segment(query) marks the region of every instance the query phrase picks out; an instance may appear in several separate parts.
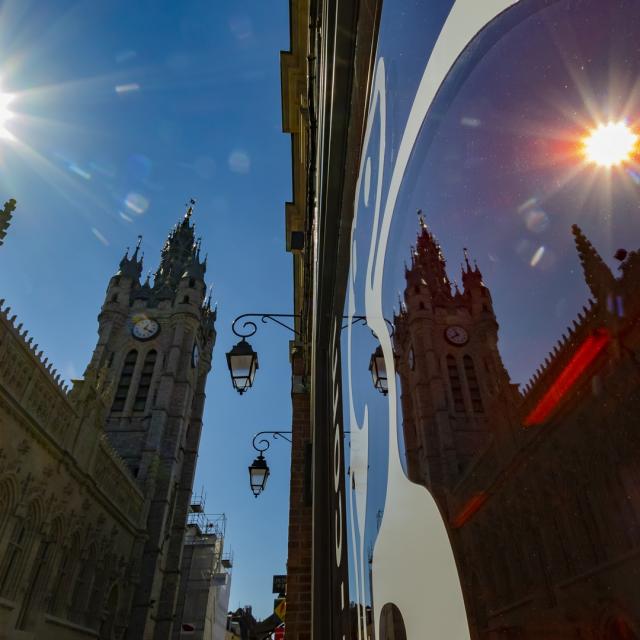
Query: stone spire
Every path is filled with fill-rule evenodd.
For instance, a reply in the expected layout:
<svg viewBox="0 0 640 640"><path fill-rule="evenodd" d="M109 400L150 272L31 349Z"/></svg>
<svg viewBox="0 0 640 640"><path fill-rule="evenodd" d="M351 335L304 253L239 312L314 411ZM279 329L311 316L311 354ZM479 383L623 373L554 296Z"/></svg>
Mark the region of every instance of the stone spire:
<svg viewBox="0 0 640 640"><path fill-rule="evenodd" d="M446 298L451 298L451 284L446 272L446 263L440 246L426 224L422 212L418 210L420 230L417 240L416 248L412 262L412 268L417 268L421 273L423 279L433 297L442 296Z"/></svg>
<svg viewBox="0 0 640 640"><path fill-rule="evenodd" d="M206 261L200 261L200 243L195 241L195 230L191 223L191 218L196 200L191 199L183 219L171 231L161 252L161 260L154 279L154 289L164 288L174 291L182 278L186 276L203 279L206 268Z"/></svg>
<svg viewBox="0 0 640 640"><path fill-rule="evenodd" d="M16 207L16 200L13 198L4 203L4 209L0 213L0 247L3 243L3 240L6 235L12 216L12 214Z"/></svg>
<svg viewBox="0 0 640 640"><path fill-rule="evenodd" d="M616 280L610 269L578 226L574 224L572 228L579 258L583 268L586 283L592 292L596 300L605 302L608 295L613 292L616 287Z"/></svg>

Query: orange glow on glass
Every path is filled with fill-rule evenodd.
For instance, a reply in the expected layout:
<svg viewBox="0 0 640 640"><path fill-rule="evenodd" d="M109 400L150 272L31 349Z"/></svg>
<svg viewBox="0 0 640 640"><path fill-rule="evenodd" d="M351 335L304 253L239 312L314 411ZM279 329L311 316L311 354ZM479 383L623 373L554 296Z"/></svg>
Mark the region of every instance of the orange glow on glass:
<svg viewBox="0 0 640 640"><path fill-rule="evenodd" d="M593 334L586 338L542 398L524 420L524 427L536 426L544 422L594 361L610 341L609 332L605 329L599 329Z"/></svg>
<svg viewBox="0 0 640 640"><path fill-rule="evenodd" d="M453 520L452 523L453 528L458 528L465 524L483 505L488 498L488 494L485 492L480 492L471 497Z"/></svg>

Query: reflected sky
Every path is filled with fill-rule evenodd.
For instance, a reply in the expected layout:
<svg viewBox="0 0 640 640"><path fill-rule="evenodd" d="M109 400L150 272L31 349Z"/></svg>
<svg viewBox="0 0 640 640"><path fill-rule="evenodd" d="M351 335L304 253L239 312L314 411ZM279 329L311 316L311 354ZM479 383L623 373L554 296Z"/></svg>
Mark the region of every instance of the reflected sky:
<svg viewBox="0 0 640 640"><path fill-rule="evenodd" d="M637 172L635 161L622 168L607 169L585 162L582 150L585 133L599 121L626 120L634 128L640 118L640 63L637 35L640 25L640 8L636 2L604 3L583 2L581 11L570 11L569 4L561 1L532 15L507 31L477 62L452 100L437 100L419 138L397 204L392 241L387 255L389 298L404 288L402 267L417 230L415 211L423 208L427 222L442 245L450 278L459 280L463 246L469 248L492 294L500 331L500 351L514 382L525 383L588 299L570 229L577 222L612 268L618 267L613 255L618 248L636 249L640 238L639 191L631 172ZM477 126L465 126L471 117Z"/></svg>
<svg viewBox="0 0 640 640"><path fill-rule="evenodd" d="M635 157L621 167L603 168L585 160L583 139L601 122L622 121L637 132L640 122L640 3L634 0L604 2L592 0L577 3L566 1L554 2L524 1L498 18L459 59L432 106L411 155L396 204L385 260L383 307L386 318L398 311L406 284L405 272L419 229L416 211L423 210L427 223L442 246L450 280L459 284L464 247L482 272L493 299L499 330L499 349L513 383L525 384L589 299L570 226L577 222L614 272L619 264L613 256L620 247L633 250L640 246L640 168ZM450 2L432 2L428 12L416 2L397 3L383 9L378 52L386 66L386 144L382 190L383 204L407 117L441 18L446 17ZM387 451L387 400L374 389L366 366L377 342L370 332L353 330L351 352L343 335L343 355L353 363L353 377L344 365L345 413L350 381L356 423L361 425L368 407L368 484L365 549L372 548L377 535L378 513L385 503ZM356 224L351 269L354 286L355 314L364 314L365 275L373 215L374 186L378 181L379 114L376 108L369 147L373 160L365 159L359 202L361 219ZM355 598L354 557L350 557L351 597ZM366 600L371 596L365 580Z"/></svg>

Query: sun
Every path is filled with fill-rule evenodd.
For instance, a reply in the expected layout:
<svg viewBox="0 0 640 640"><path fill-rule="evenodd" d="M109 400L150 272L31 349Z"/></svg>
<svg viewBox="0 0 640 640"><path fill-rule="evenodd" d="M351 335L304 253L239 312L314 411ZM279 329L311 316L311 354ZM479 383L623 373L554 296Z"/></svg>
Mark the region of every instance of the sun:
<svg viewBox="0 0 640 640"><path fill-rule="evenodd" d="M9 108L15 96L13 94L5 93L0 91L0 138L7 138L11 139L13 136L6 127L7 123L14 115L13 111Z"/></svg>
<svg viewBox="0 0 640 640"><path fill-rule="evenodd" d="M624 121L618 121L598 125L595 129L591 130L589 134L584 140L584 153L587 160L600 166L611 167L629 161L639 138L627 125Z"/></svg>

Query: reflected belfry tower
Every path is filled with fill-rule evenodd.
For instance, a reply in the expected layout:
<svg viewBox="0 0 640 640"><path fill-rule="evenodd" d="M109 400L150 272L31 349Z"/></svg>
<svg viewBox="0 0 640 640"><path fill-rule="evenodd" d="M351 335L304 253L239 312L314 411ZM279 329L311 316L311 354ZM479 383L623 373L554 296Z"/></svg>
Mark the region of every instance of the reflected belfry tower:
<svg viewBox="0 0 640 640"><path fill-rule="evenodd" d="M206 299L205 271L207 260L200 257L200 240L196 239L191 219L194 203L192 199L183 219L172 229L161 252L161 259L152 286L149 276L141 284L142 262L139 242L131 256L128 252L121 260L119 271L110 280L99 318L99 338L90 366L99 369L106 367L111 371L115 390L105 426L108 439L127 464L146 496L147 538L139 543L144 547L135 577L137 582L131 615L125 637L130 640L170 638L172 630L188 506L191 494L202 425L206 381L216 336L214 325L217 313Z"/></svg>
<svg viewBox="0 0 640 640"><path fill-rule="evenodd" d="M461 277L463 289L451 285L446 270L446 263L439 245L419 211L419 228L416 246L412 249L411 264L405 268L406 286L399 312L395 318L394 348L398 356L398 370L401 381L404 431L409 478L430 488L442 508L446 510L447 497L473 458L486 444L491 426L488 416L496 397L516 397L498 351L498 327L490 293L484 283L478 265L472 267L465 249Z"/></svg>

